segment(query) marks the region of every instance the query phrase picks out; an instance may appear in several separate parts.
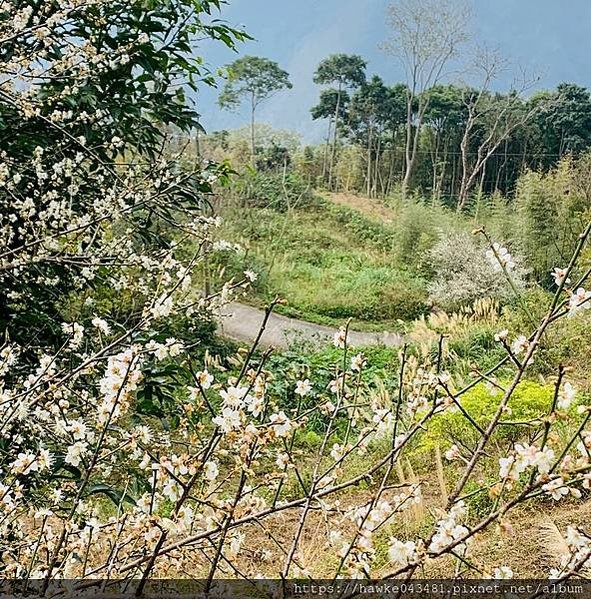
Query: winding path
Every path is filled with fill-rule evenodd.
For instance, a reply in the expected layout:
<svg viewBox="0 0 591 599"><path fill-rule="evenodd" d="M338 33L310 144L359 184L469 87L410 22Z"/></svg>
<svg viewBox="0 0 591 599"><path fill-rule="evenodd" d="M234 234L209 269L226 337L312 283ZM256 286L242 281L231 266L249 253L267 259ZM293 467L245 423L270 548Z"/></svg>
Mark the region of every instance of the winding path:
<svg viewBox="0 0 591 599"><path fill-rule="evenodd" d="M260 342L260 346L267 347L272 346L282 349L286 349L295 341L305 341L317 347L325 346L331 342L338 329L295 319L272 313L270 317ZM223 336L234 340L251 343L256 339L264 319L264 311L250 306L238 303L230 303L224 310L222 315L219 319L220 331ZM398 347L402 345L403 339L399 333L378 333L349 331L349 344L353 347L357 347L383 345L387 347Z"/></svg>
<svg viewBox="0 0 591 599"><path fill-rule="evenodd" d="M331 343L337 329L272 313L260 342L263 347L273 346L285 350L295 341L305 341L316 347L321 347ZM242 342L251 343L256 339L264 319L264 311L241 303L231 303L225 309L219 320L220 331L223 336ZM350 194L327 193L322 196L329 201L346 206L380 222L392 222L395 217L394 211L380 203L363 197ZM349 346L356 347L383 345L387 347L400 347L404 341L400 334L392 332L376 333L349 331Z"/></svg>

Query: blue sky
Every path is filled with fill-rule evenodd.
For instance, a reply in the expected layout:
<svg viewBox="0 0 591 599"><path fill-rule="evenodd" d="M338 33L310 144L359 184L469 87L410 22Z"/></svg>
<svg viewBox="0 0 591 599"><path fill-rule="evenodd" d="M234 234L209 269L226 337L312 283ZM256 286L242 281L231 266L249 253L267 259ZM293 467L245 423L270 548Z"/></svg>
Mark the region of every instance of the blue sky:
<svg viewBox="0 0 591 599"><path fill-rule="evenodd" d="M380 74L388 84L403 80L401 70L394 60L379 49L379 44L389 36L385 16L389 0L231 0L220 16L233 25L243 25L256 41L240 45L240 54L250 54L271 58L290 73L294 88L273 98L259 110L257 121L270 123L273 127L296 130L307 141L314 142L321 138L325 125L311 121L309 110L318 98L319 88L312 81L314 71L321 60L331 54L340 52L361 54L368 62L368 74ZM550 88L562 81L570 81L591 87L591 0L471 0L473 8L473 38L499 48L503 55L541 74L540 88ZM203 90L196 101L207 131L235 128L247 123L247 109L232 113L221 111L216 104L218 90ZM216 44L206 43L198 51L212 68L216 68L234 60L238 55ZM508 86L513 74L507 73L498 83L499 87Z"/></svg>

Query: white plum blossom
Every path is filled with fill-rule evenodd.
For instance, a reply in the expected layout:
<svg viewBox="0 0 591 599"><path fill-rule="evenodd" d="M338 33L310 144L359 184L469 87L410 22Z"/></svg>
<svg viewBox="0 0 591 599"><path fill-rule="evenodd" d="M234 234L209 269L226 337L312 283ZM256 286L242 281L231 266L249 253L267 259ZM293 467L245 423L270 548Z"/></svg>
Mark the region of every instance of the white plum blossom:
<svg viewBox="0 0 591 599"><path fill-rule="evenodd" d="M467 508L464 501L458 501L450 510L446 516L439 520L436 526L436 532L433 536L428 549L429 553L439 553L446 549L448 546L462 538L467 537L464 541L455 545L455 550L459 552L464 552L471 541L471 537L467 536L470 530L465 526L457 523L457 521L465 517L467 512Z"/></svg>
<svg viewBox="0 0 591 599"><path fill-rule="evenodd" d="M591 456L591 431L583 431L581 434L582 441L577 444L577 448L581 455L587 457Z"/></svg>
<svg viewBox="0 0 591 599"><path fill-rule="evenodd" d="M506 458L500 458L499 461L500 470L499 471L499 475L501 479L507 479L518 480L521 473L526 468L520 469L522 465L521 463L516 463L515 455L511 455Z"/></svg>
<svg viewBox="0 0 591 599"><path fill-rule="evenodd" d="M553 278L556 285L559 286L563 284L563 283L567 284L571 283L570 278L566 278L567 276L567 269L559 268L560 267L555 267L551 274Z"/></svg>
<svg viewBox="0 0 591 599"><path fill-rule="evenodd" d="M513 258L506 248L497 243L493 243L492 248L486 251L486 256L493 268L498 271L502 271L503 269L510 270L514 269L516 265Z"/></svg>
<svg viewBox="0 0 591 599"><path fill-rule="evenodd" d="M519 355L526 352L529 348L530 344L529 340L523 335L516 338L513 342L511 346L512 351L515 355Z"/></svg>
<svg viewBox="0 0 591 599"><path fill-rule="evenodd" d="M343 455L344 449L340 444L336 443L332 446L332 448L330 454L331 457L336 461L338 461Z"/></svg>
<svg viewBox="0 0 591 599"><path fill-rule="evenodd" d="M88 452L88 444L83 441L77 441L69 447L66 454L65 458L65 462L75 467L79 466L84 456L86 456Z"/></svg>
<svg viewBox="0 0 591 599"><path fill-rule="evenodd" d="M461 454L459 449L457 445L453 444L445 453L445 458L450 461L456 460L457 459L461 457Z"/></svg>
<svg viewBox="0 0 591 599"><path fill-rule="evenodd" d="M228 242L227 240L216 240L212 245L212 250L217 252L230 251L238 253L243 249L239 244L235 243Z"/></svg>
<svg viewBox="0 0 591 599"><path fill-rule="evenodd" d="M312 385L308 378L303 380L298 380L296 384L295 394L300 395L302 398L309 394L312 388Z"/></svg>
<svg viewBox="0 0 591 599"><path fill-rule="evenodd" d="M151 309L151 313L154 319L164 318L168 316L172 313L174 304L174 300L171 294L164 294L158 298Z"/></svg>
<svg viewBox="0 0 591 599"><path fill-rule="evenodd" d="M588 310L591 306L591 291L586 291L584 288L580 287L570 296L569 303L569 310L568 315L572 317L578 313L582 310Z"/></svg>
<svg viewBox="0 0 591 599"><path fill-rule="evenodd" d="M567 410L571 406L573 402L576 397L576 390L570 382L565 382L560 391L558 396L557 407L562 410Z"/></svg>
<svg viewBox="0 0 591 599"><path fill-rule="evenodd" d="M289 463L290 459L288 454L284 452L278 452L277 455L275 463L276 463L277 467L281 469L285 469Z"/></svg>
<svg viewBox="0 0 591 599"><path fill-rule="evenodd" d="M69 344L70 348L75 349L79 348L82 344L85 330L83 326L78 323L62 323L62 329L65 334L71 335L71 339Z"/></svg>
<svg viewBox="0 0 591 599"><path fill-rule="evenodd" d="M73 437L77 441L86 439L87 426L81 421L77 420L72 420L66 428L66 429Z"/></svg>
<svg viewBox="0 0 591 599"><path fill-rule="evenodd" d="M384 437L391 433L394 427L395 421L395 416L389 409L377 409L372 419L376 427L375 438L379 439Z"/></svg>
<svg viewBox="0 0 591 599"><path fill-rule="evenodd" d="M179 355L183 350L183 344L173 338L168 338L165 343L159 343L154 340L150 340L144 348L153 354L157 361L161 361L169 357L174 357Z"/></svg>
<svg viewBox="0 0 591 599"><path fill-rule="evenodd" d="M211 481L215 481L218 477L219 471L217 464L213 461L207 461L204 466L204 475L207 480Z"/></svg>
<svg viewBox="0 0 591 599"><path fill-rule="evenodd" d="M139 441L145 445L148 445L152 440L152 432L149 427L144 425L139 425L141 426L136 427L134 431L133 430L135 436Z"/></svg>
<svg viewBox="0 0 591 599"><path fill-rule="evenodd" d="M503 580L508 579L512 579L514 575L512 569L507 566L501 566L494 569L493 574L493 579Z"/></svg>
<svg viewBox="0 0 591 599"><path fill-rule="evenodd" d="M252 399L248 392L249 391L248 387L240 386L228 386L227 389L220 390L220 395L224 401L224 406L234 409L239 409L244 407L246 403L250 403Z"/></svg>
<svg viewBox="0 0 591 599"><path fill-rule="evenodd" d="M532 462L532 466L536 467L540 474L548 474L553 464L555 459L555 455L554 450L550 448L545 448L547 449L537 451L534 459Z"/></svg>
<svg viewBox="0 0 591 599"><path fill-rule="evenodd" d="M41 448L38 455L37 459L38 469L40 473L46 470L49 470L53 462L53 456L49 450L45 448Z"/></svg>
<svg viewBox="0 0 591 599"><path fill-rule="evenodd" d="M111 329L107 321L103 319L98 317L94 317L91 322L93 326L105 335L110 335Z"/></svg>
<svg viewBox="0 0 591 599"><path fill-rule="evenodd" d="M541 488L553 499L557 501L569 495L569 493L576 497L582 496L579 490L572 487L567 486L563 478L562 477L558 477L543 485Z"/></svg>
<svg viewBox="0 0 591 599"><path fill-rule="evenodd" d="M247 405L246 406L248 412L255 418L259 417L262 413L265 405L265 401L264 396L260 394L254 395L248 394L246 398Z"/></svg>
<svg viewBox="0 0 591 599"><path fill-rule="evenodd" d="M213 423L220 428L223 433L228 433L241 427L241 417L240 412L229 407L224 407L221 414L212 419Z"/></svg>
<svg viewBox="0 0 591 599"><path fill-rule="evenodd" d="M20 452L17 457L17 458L12 464L12 468L16 473L25 475L38 470L37 456L31 452Z"/></svg>
<svg viewBox="0 0 591 599"><path fill-rule="evenodd" d="M334 334L333 343L335 347L343 349L347 343L348 339L347 333L347 329L344 327L342 327Z"/></svg>
<svg viewBox="0 0 591 599"><path fill-rule="evenodd" d="M279 413L275 413L270 416L270 427L274 432L277 437L286 437L292 429L292 424L284 412L280 411Z"/></svg>
<svg viewBox="0 0 591 599"><path fill-rule="evenodd" d="M359 372L364 366L366 362L365 356L364 355L360 353L352 357L351 362L351 370L355 372Z"/></svg>
<svg viewBox="0 0 591 599"><path fill-rule="evenodd" d="M166 482L162 489L162 494L166 497L171 501L176 502L182 494L182 487L173 478L169 478Z"/></svg>
<svg viewBox="0 0 591 599"><path fill-rule="evenodd" d="M547 448L541 449L533 445L525 445L517 444L515 447L515 454L509 455L508 457L499 459L500 470L499 475L501 479L518 480L521 474L529 467L535 467L540 474L547 474L554 463L555 455L554 450Z"/></svg>
<svg viewBox="0 0 591 599"><path fill-rule="evenodd" d="M252 283L256 281L258 277L257 273L251 270L247 270L243 272L247 280Z"/></svg>
<svg viewBox="0 0 591 599"><path fill-rule="evenodd" d="M416 563L418 557L417 546L415 542L409 541L404 542L394 537L390 539L388 550L388 557L391 563L397 566L402 567Z"/></svg>
<svg viewBox="0 0 591 599"><path fill-rule="evenodd" d="M117 420L123 415L129 404L131 393L135 391L143 377L140 367L140 362L133 350L129 349L109 358L104 375L99 382L100 390L103 398L98 407L98 421L104 423Z"/></svg>
<svg viewBox="0 0 591 599"><path fill-rule="evenodd" d="M507 329L503 329L494 335L494 338L496 342L504 341L508 338L509 332Z"/></svg>
<svg viewBox="0 0 591 599"><path fill-rule="evenodd" d="M196 373L196 378L201 388L205 390L209 389L214 381L214 376L207 371L208 370L204 370Z"/></svg>

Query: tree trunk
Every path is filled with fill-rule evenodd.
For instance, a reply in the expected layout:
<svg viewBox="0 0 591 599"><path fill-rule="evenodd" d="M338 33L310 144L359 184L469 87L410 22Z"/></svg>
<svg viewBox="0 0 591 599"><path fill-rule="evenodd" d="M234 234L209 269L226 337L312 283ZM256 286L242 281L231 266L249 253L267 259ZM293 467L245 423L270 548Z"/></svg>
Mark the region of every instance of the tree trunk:
<svg viewBox="0 0 591 599"><path fill-rule="evenodd" d="M329 179L329 188L333 189L332 188L333 180L333 172L335 164L336 158L336 150L338 138L338 121L340 110L342 91L342 82L339 82L337 97L337 101L334 118L334 135L333 144L330 162Z"/></svg>
<svg viewBox="0 0 591 599"><path fill-rule="evenodd" d="M392 181L394 176L395 162L396 156L395 149L395 137L394 135L390 151L389 170L386 185L385 194L387 197L390 193L392 188Z"/></svg>
<svg viewBox="0 0 591 599"><path fill-rule="evenodd" d="M469 107L469 115L460 145L462 174L459 194L458 197L457 212L461 212L466 204L469 190L469 180L471 177L468 156L470 137L471 130L474 125L474 113L472 107Z"/></svg>
<svg viewBox="0 0 591 599"><path fill-rule="evenodd" d="M368 197L371 197L371 179L372 167L371 169L372 164L371 157L372 141L372 136L373 130L370 124L368 127L368 138L367 159L366 188Z"/></svg>
<svg viewBox="0 0 591 599"><path fill-rule="evenodd" d="M329 121L327 136L323 159L323 163L322 178L325 183L327 181L328 167L328 163L330 151L330 143L332 132L332 118L330 118Z"/></svg>
<svg viewBox="0 0 591 599"><path fill-rule="evenodd" d="M404 173L401 186L402 197L406 197L412 174L412 170L413 166L412 161L412 147L411 147L413 136L412 117L413 115L412 110L412 106L414 99L414 94L409 93L407 100L406 140L405 143L405 160Z"/></svg>
<svg viewBox="0 0 591 599"><path fill-rule="evenodd" d="M382 134L381 130L378 130L378 135L377 144L376 155L374 163L374 179L372 188L374 197L378 197L378 188L380 172L381 144Z"/></svg>
<svg viewBox="0 0 591 599"><path fill-rule="evenodd" d="M257 166L256 165L256 150L255 127L255 119L256 103L255 98L253 93L251 108L251 162L253 167Z"/></svg>
<svg viewBox="0 0 591 599"><path fill-rule="evenodd" d="M432 165L432 200L437 199L438 175L439 148L440 140L440 134L438 128L435 128L435 140L433 145L433 149L431 153Z"/></svg>

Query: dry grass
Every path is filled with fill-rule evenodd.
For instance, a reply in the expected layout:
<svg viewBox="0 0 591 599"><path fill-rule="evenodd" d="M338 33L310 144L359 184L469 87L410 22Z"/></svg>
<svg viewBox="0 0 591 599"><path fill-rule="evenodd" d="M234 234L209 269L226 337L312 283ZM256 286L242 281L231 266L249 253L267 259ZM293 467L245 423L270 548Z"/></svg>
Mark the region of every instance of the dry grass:
<svg viewBox="0 0 591 599"><path fill-rule="evenodd" d="M369 218L376 220L382 223L389 224L395 222L395 212L386 206L380 201L348 193L335 193L325 192L321 195L326 199L335 203L360 212Z"/></svg>
<svg viewBox="0 0 591 599"><path fill-rule="evenodd" d="M536 502L525 505L511 512L508 519L514 531L511 535L504 535L497 529L491 529L480 537L474 547L474 556L484 563L507 565L522 578L532 578L547 577L550 570L558 565L559 557L557 547L556 535L548 535L548 521L552 522L556 527L560 535L564 535L569 524L588 531L591 518L591 501L574 502Z"/></svg>

